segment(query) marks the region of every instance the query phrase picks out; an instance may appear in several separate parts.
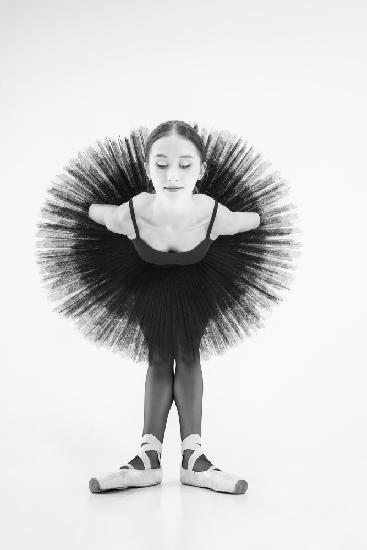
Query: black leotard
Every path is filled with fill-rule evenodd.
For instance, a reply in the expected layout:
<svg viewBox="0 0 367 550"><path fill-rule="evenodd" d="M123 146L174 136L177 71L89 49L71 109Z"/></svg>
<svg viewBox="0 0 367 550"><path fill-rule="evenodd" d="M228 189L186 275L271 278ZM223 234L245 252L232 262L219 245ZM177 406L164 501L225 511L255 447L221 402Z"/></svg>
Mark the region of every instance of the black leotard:
<svg viewBox="0 0 367 550"><path fill-rule="evenodd" d="M131 216L136 234L135 239L130 239L133 243L136 250L140 257L147 262L159 265L168 265L172 264L185 265L197 263L202 260L208 251L212 243L216 239L210 239L209 237L216 214L218 203L216 200L205 239L200 242L196 247L188 251L160 251L153 248L141 238L138 229L135 216L132 199L130 199L129 204Z"/></svg>

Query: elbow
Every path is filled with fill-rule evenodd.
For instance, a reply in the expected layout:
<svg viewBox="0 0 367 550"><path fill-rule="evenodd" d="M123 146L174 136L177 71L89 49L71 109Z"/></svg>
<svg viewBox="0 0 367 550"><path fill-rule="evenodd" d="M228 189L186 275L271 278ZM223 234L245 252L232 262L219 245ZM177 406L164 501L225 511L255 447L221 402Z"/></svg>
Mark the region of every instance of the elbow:
<svg viewBox="0 0 367 550"><path fill-rule="evenodd" d="M89 207L88 211L88 215L90 219L99 224L103 224L104 226L103 212L101 212L100 205L96 204L91 204Z"/></svg>
<svg viewBox="0 0 367 550"><path fill-rule="evenodd" d="M246 214L244 226L243 231L250 231L255 229L260 225L261 221L260 216L258 213L254 212L247 212Z"/></svg>
<svg viewBox="0 0 367 550"><path fill-rule="evenodd" d="M237 218L236 222L237 228L236 233L241 232L249 231L255 229L259 226L261 222L260 215L255 212L235 212Z"/></svg>
<svg viewBox="0 0 367 550"><path fill-rule="evenodd" d="M258 213L254 213L255 217L254 225L254 229L258 227L261 223L261 219L259 214Z"/></svg>
<svg viewBox="0 0 367 550"><path fill-rule="evenodd" d="M89 207L88 211L88 215L90 219L91 219L95 222L100 224L104 224L104 222L102 214L100 207L100 205L96 204L91 204Z"/></svg>

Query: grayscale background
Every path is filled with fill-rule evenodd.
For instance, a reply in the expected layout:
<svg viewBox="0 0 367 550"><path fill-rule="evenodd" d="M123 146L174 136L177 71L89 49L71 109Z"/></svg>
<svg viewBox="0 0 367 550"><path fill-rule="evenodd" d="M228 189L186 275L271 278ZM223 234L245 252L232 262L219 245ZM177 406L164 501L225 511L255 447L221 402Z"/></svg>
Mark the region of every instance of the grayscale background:
<svg viewBox="0 0 367 550"><path fill-rule="evenodd" d="M310 0L192 1L3 0L0 4L1 259L1 319L2 329L0 427L0 530L4 549L121 549L138 550L246 548L250 550L365 550L367 534L362 524L366 502L366 268L366 3L361 0ZM57 317L42 288L35 260L35 224L47 187L74 155L100 137L129 134L130 128L145 125L150 128L170 118L197 122L204 127L230 130L249 141L288 181L302 218L304 248L293 289L267 317L266 327L221 358L203 364L204 383L202 441L207 457L224 470L242 475L250 484L246 495L231 495L179 485L179 469L181 460L178 415L174 404L169 415L162 455L164 474L162 486L98 495L89 493L88 479L119 466L136 455L142 434L145 369L83 339L72 322Z"/></svg>

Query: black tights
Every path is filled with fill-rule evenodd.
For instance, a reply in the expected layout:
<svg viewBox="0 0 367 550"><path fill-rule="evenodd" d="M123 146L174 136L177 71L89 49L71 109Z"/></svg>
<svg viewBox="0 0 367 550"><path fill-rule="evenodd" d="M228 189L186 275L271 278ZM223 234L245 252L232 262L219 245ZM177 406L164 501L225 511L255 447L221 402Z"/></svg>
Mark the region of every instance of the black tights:
<svg viewBox="0 0 367 550"><path fill-rule="evenodd" d="M199 352L190 360L176 352L165 359L161 358L151 358L147 371L145 387L144 416L144 427L142 435L149 433L155 435L162 443L163 441L168 415L174 401L177 408L179 417L181 440L193 433L201 435L203 380ZM203 453L196 461L194 467L194 471L206 471L212 464ZM187 469L189 456L195 451L187 449L183 452L182 466ZM158 467L156 451L147 451L153 467ZM141 469L143 465L140 457L135 457L131 462L133 467ZM174 360L176 360L176 367L174 372L173 367Z"/></svg>
<svg viewBox="0 0 367 550"><path fill-rule="evenodd" d="M155 435L159 440L163 442L168 414L174 401L179 414L181 440L191 433L201 434L203 382L200 360L198 352L196 359L189 360L173 354L164 360L161 358L151 359L147 371L145 387L144 418L144 425L143 434L150 433ZM174 359L176 359L176 367L173 371Z"/></svg>
<svg viewBox="0 0 367 550"><path fill-rule="evenodd" d="M144 426L142 436L146 434L153 434L163 443L168 414L174 401L177 408L179 419L181 440L192 433L201 435L202 404L203 390L203 381L199 351L190 359L184 357L176 351L168 357L150 357L146 376L144 408ZM202 454L196 461L194 465L194 471L205 471L213 464ZM150 459L152 468L159 468L159 461L156 451L149 450L147 453ZM129 463L136 469L144 469L144 465L140 457L136 456ZM183 452L182 466L187 469L189 456L195 451L188 449ZM172 368L176 360L176 369Z"/></svg>

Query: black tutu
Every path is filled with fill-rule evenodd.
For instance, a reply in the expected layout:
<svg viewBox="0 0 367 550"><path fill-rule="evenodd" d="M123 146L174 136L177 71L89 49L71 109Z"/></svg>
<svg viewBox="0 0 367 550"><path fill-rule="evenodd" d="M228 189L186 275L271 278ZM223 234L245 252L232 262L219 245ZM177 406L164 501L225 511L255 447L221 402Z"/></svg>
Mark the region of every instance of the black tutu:
<svg viewBox="0 0 367 550"><path fill-rule="evenodd" d="M225 131L199 131L206 146L207 169L204 178L195 185L199 193L207 194L232 210L258 212L262 221L256 229L232 235L220 235L212 244L204 259L196 264L160 266L144 262L127 236L114 233L89 218L88 210L91 203L119 205L142 192L154 192L144 170L144 144L150 132L146 127L131 130L130 137L107 138L91 147L71 161L47 192L37 225L36 259L41 271L41 280L50 299L58 303L53 310L65 317L74 319L81 333L99 345L104 345L136 362L149 361L151 356L168 354L175 345L189 358L200 352L201 359L208 360L239 344L263 325L262 313L281 301L283 291L289 291L301 245L292 236L300 230L293 225L298 218L295 205L288 202L289 186L276 172L269 173L270 164L239 138Z"/></svg>

